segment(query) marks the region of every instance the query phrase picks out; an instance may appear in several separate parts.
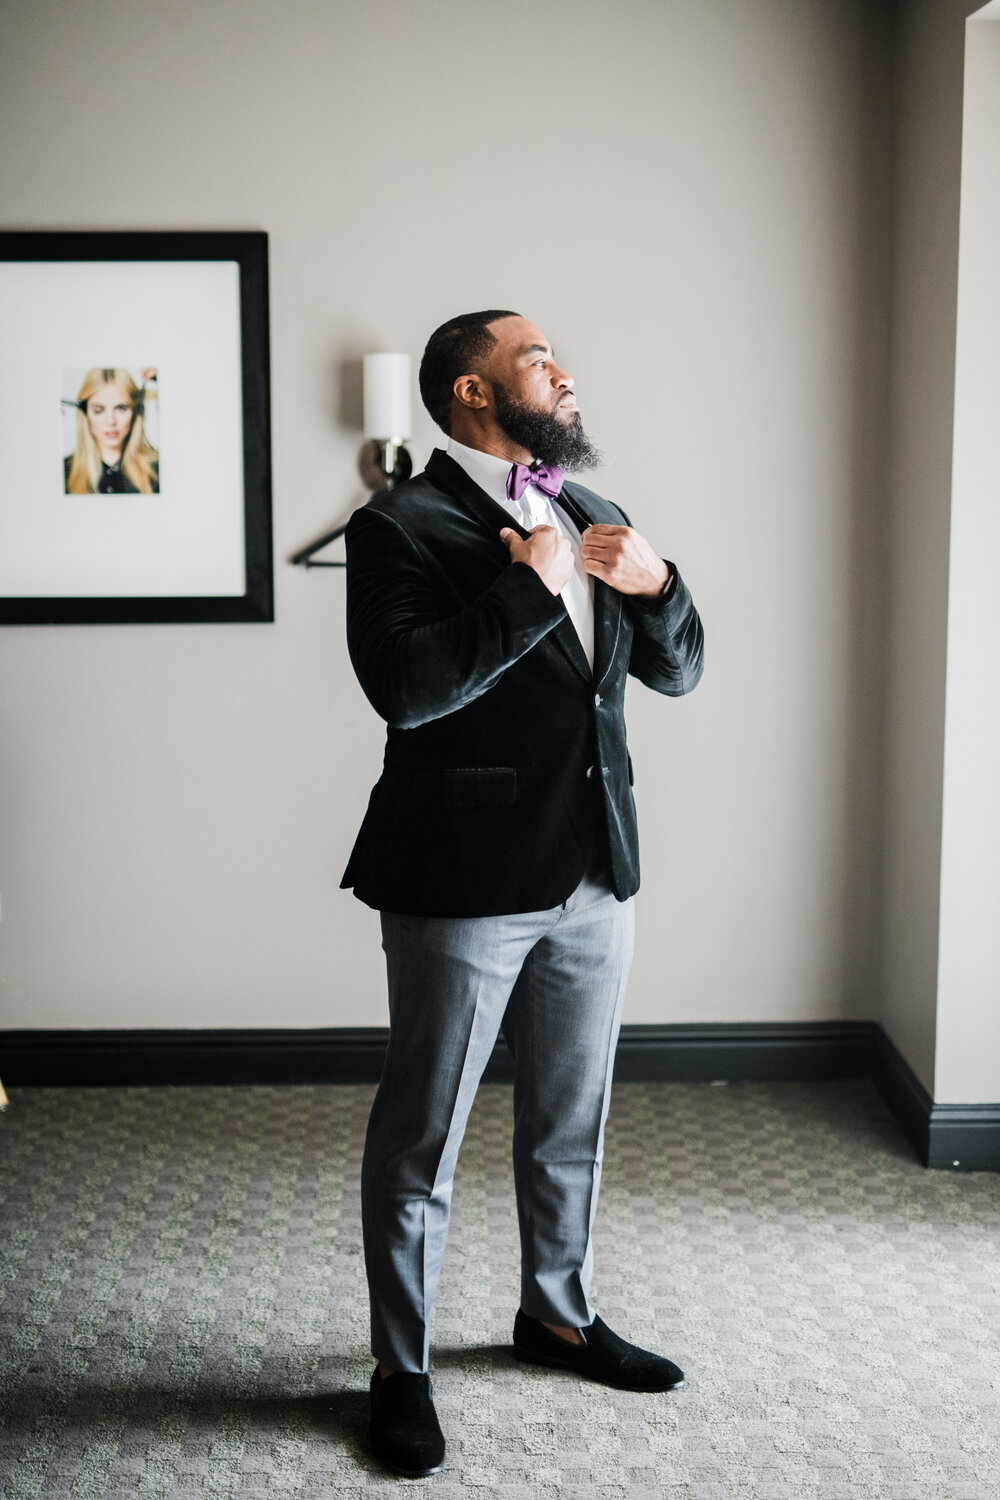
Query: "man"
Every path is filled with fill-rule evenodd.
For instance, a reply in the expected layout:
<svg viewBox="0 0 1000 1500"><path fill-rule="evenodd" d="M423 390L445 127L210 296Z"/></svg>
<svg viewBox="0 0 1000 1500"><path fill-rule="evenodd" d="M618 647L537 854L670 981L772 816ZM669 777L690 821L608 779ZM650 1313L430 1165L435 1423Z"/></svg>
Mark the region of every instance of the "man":
<svg viewBox="0 0 1000 1500"><path fill-rule="evenodd" d="M436 449L425 472L357 511L348 526L348 649L365 694L389 726L383 775L374 789L343 883L380 912L389 983L390 1037L383 1076L370 1118L362 1177L363 1224L372 1320L371 1444L380 1462L409 1477L438 1472L446 1452L428 1377L428 1328L447 1232L454 1168L469 1110L501 1024L515 1060L514 1166L522 1252L521 1305L514 1326L514 1354L626 1389L667 1391L684 1379L676 1364L618 1339L590 1307L591 1243L614 1055L632 946L632 897L638 885L637 836L622 707L627 674L672 697L693 689L702 670L702 630L690 596L672 563L662 561L617 507L564 477L564 471L596 466L599 456L583 430L570 376L558 367L545 335L516 313L494 310L454 318L431 335L419 372L423 401L449 438L447 453Z"/></svg>

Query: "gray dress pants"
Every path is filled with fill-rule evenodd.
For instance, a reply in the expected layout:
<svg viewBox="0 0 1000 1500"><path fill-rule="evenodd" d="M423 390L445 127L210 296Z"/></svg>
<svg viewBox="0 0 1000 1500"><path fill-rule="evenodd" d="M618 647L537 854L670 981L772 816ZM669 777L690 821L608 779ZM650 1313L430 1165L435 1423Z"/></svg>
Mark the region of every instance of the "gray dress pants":
<svg viewBox="0 0 1000 1500"><path fill-rule="evenodd" d="M362 1173L363 1232L370 1297L373 1356L394 1368L418 1373L428 1368L430 1318L447 1236L455 1167L470 1108L502 1023L515 1063L513 1160L521 1244L521 1306L528 1315L557 1325L583 1327L594 1319L588 1296L592 1274L591 1232L600 1184L604 1133L621 1009L633 948L633 902L618 903L603 877L591 872L565 902L546 911L481 918L430 918L382 913L382 933L388 973L390 1036L382 1079L370 1116Z"/></svg>

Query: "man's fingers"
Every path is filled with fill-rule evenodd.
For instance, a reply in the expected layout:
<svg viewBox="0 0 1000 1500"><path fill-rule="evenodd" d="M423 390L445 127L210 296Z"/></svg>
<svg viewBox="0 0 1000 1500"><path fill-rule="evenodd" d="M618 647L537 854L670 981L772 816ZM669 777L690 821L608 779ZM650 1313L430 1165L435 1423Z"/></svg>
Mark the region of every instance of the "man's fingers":
<svg viewBox="0 0 1000 1500"><path fill-rule="evenodd" d="M613 566L620 558L620 554L610 549L592 548L581 548L581 555L584 562L592 561L601 563L606 566Z"/></svg>

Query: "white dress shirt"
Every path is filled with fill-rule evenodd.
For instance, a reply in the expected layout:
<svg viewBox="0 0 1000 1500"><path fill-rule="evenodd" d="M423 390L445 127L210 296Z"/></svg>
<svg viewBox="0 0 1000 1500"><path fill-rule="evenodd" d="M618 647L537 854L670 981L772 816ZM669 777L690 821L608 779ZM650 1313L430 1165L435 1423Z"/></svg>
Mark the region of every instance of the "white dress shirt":
<svg viewBox="0 0 1000 1500"><path fill-rule="evenodd" d="M482 490L506 510L526 531L540 525L552 525L570 542L574 556L574 570L560 596L579 637L592 671L594 659L594 578L584 570L581 551L581 534L569 516L558 503L532 484L526 486L519 501L509 500L506 486L513 464L495 455L470 448L449 437L446 451Z"/></svg>

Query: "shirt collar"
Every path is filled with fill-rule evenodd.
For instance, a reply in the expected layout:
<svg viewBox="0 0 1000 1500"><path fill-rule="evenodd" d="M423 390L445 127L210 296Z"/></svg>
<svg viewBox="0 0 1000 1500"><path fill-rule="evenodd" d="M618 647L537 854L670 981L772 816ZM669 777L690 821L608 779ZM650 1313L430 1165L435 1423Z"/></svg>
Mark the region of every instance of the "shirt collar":
<svg viewBox="0 0 1000 1500"><path fill-rule="evenodd" d="M449 456L461 466L472 480L495 501L504 506L509 506L507 494L507 481L513 465L499 456L468 447L449 437L446 450Z"/></svg>

